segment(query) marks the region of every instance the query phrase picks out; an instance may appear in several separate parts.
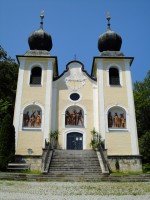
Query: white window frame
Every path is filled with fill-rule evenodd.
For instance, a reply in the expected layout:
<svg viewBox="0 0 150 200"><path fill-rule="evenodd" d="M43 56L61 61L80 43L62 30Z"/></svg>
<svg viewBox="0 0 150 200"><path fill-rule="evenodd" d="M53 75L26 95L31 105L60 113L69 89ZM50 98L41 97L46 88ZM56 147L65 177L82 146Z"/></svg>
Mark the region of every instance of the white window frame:
<svg viewBox="0 0 150 200"><path fill-rule="evenodd" d="M33 64L29 66L28 79L27 81L29 82L27 82L28 86L33 87L39 87L43 86L44 72L44 66L40 63L33 63ZM30 80L32 69L36 67L40 67L42 71L41 72L41 84L30 84Z"/></svg>
<svg viewBox="0 0 150 200"><path fill-rule="evenodd" d="M122 88L123 84L122 74L122 70L121 66L115 63L111 63L111 64L107 66L107 86L113 87L117 87L121 86ZM120 84L118 85L111 85L109 82L109 72L110 68L116 68L118 70L119 74L119 80Z"/></svg>
<svg viewBox="0 0 150 200"><path fill-rule="evenodd" d="M72 101L70 102L78 103L80 100L81 102L82 96L78 90L73 90L75 91L71 91L68 96L68 100ZM75 93L76 93L80 96L78 100L72 100L70 97L71 94Z"/></svg>

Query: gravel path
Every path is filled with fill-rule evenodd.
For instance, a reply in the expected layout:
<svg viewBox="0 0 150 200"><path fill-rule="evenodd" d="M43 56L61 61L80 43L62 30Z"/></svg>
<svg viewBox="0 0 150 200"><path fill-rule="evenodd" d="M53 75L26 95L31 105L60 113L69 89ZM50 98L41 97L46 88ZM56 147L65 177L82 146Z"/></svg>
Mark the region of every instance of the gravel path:
<svg viewBox="0 0 150 200"><path fill-rule="evenodd" d="M95 183L89 182L33 182L13 181L0 181L0 200L56 200L136 200L150 200L150 183L148 182L136 183L138 182L130 183L126 183L104 182L99 182Z"/></svg>

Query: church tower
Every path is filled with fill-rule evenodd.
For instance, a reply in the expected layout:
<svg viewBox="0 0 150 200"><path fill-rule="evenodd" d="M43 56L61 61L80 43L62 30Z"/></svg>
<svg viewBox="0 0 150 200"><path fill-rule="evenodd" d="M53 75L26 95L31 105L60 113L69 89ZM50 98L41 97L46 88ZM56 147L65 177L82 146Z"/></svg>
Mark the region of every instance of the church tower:
<svg viewBox="0 0 150 200"><path fill-rule="evenodd" d="M108 159L112 168L115 169L116 160L123 167L123 163L128 166L128 170L135 171L141 170L140 158L139 153L137 132L136 123L134 103L133 94L131 74L130 68L134 58L125 56L120 50L121 49L122 39L120 35L110 29L110 16L107 17L108 22L108 26L107 31L100 36L98 42L98 48L101 54L93 59L93 64L91 76L97 78L98 96L98 102L97 106L98 110L98 130L102 136L105 141L105 148L107 149ZM138 161L139 166L139 170L136 164Z"/></svg>
<svg viewBox="0 0 150 200"><path fill-rule="evenodd" d="M45 146L45 142L49 137L49 130L51 130L52 106L52 85L53 77L58 74L57 67L57 57L50 55L50 51L52 47L52 38L48 33L43 30L43 23L44 13L41 13L41 17L40 28L31 34L28 39L30 50L25 53L25 55L18 55L17 58L19 65L18 83L17 87L16 102L14 116L14 123L16 134L16 156L22 155L20 156L23 157L31 154L38 157L42 155L42 150Z"/></svg>

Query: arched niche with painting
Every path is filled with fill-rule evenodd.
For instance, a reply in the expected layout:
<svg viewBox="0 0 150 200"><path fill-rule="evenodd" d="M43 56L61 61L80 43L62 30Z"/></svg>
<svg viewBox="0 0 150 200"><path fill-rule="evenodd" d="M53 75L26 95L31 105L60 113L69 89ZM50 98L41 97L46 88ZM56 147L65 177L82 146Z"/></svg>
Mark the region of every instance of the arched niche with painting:
<svg viewBox="0 0 150 200"><path fill-rule="evenodd" d="M127 127L126 120L127 122L126 117L126 113L124 109L123 108L114 106L115 107L111 107L113 108L109 109L107 116L108 120L108 128L111 129L126 129Z"/></svg>
<svg viewBox="0 0 150 200"><path fill-rule="evenodd" d="M23 115L23 120L22 124L23 128L41 128L42 122L42 110L39 106L35 105L31 105L27 106L24 110Z"/></svg>
<svg viewBox="0 0 150 200"><path fill-rule="evenodd" d="M84 125L84 112L82 108L78 106L72 106L68 108L67 108L65 112L65 124L66 128L68 126L78 126L83 127Z"/></svg>

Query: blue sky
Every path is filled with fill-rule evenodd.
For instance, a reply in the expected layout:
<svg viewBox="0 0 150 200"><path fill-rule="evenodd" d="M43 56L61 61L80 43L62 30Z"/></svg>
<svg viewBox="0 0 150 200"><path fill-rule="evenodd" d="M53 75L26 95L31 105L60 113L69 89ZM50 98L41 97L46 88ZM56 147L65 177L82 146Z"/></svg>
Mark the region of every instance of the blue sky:
<svg viewBox="0 0 150 200"><path fill-rule="evenodd" d="M149 59L150 61L150 0L0 0L0 44L8 53L11 57L15 59L17 55L24 55L25 52L29 50L28 41L27 42L29 35L40 27L40 13L43 9L45 14L44 23L44 30L52 35L53 47L50 55L57 56L58 60L59 73L62 73L65 68L67 63L74 59L74 55L76 54L77 59L84 64L84 68L91 74L92 62L94 56L99 56L100 54L97 47L98 38L102 33L106 31L107 27L106 13L109 11L111 16L111 29L119 34L122 38L123 42L121 50L126 56L134 57L134 61L131 67L132 76L133 82L138 81L142 81L150 68Z"/></svg>

